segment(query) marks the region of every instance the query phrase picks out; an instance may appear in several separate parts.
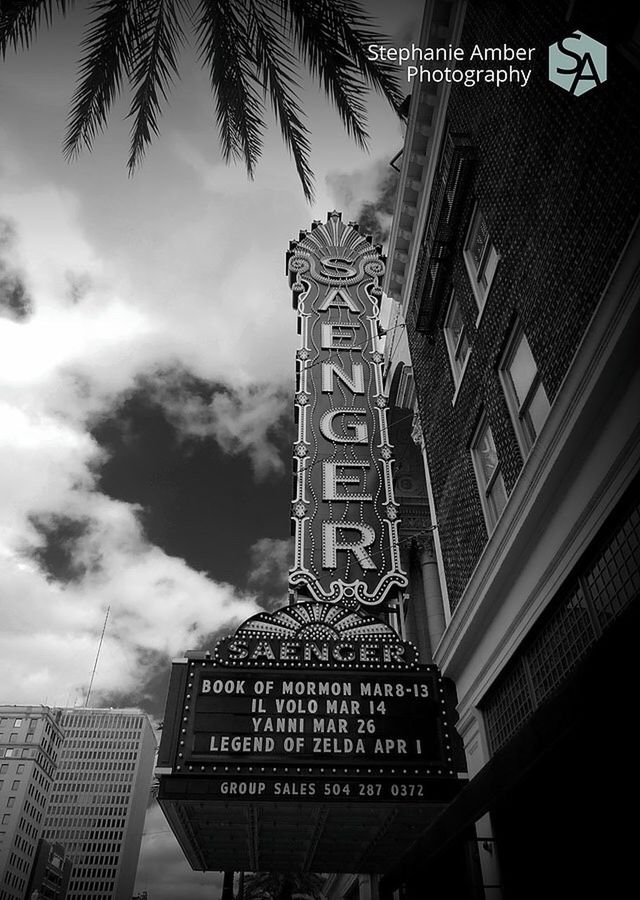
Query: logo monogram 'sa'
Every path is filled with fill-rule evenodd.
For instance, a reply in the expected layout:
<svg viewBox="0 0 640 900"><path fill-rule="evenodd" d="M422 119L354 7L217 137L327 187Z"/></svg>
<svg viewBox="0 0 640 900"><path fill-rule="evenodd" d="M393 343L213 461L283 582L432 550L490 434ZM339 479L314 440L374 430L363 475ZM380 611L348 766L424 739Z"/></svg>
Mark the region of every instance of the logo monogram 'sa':
<svg viewBox="0 0 640 900"><path fill-rule="evenodd" d="M549 80L575 96L581 95L606 81L607 75L607 47L580 31L575 31L573 34L549 47Z"/></svg>

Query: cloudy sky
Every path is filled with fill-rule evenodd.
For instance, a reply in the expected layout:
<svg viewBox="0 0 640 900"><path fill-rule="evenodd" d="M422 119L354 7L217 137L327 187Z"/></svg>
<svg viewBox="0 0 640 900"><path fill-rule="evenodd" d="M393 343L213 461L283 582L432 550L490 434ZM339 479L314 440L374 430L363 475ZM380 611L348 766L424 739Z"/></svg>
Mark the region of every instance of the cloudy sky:
<svg viewBox="0 0 640 900"><path fill-rule="evenodd" d="M115 107L107 133L98 138L93 152L68 165L60 153L84 17L81 2L77 14L39 38L28 53L10 54L0 68L0 538L0 703L78 705L85 703L101 632L109 609L105 635L90 698L92 705L137 705L161 719L171 656L204 646L259 609L284 604L289 545L290 452L296 323L283 269L288 240L336 206L347 220L358 217L388 186L389 162L403 142L398 120L380 100L370 102L371 152L363 153L343 134L337 115L313 89L303 97L311 128L317 202L308 206L276 128L270 128L255 180L249 183L242 167L225 167L220 155L206 78L188 55L159 136L135 178L127 177L127 103ZM149 808L136 890L147 889L155 900L173 897L179 884L181 900L210 896L216 876L190 872L156 804ZM423 4L417 0L369 3L397 45L417 35Z"/></svg>

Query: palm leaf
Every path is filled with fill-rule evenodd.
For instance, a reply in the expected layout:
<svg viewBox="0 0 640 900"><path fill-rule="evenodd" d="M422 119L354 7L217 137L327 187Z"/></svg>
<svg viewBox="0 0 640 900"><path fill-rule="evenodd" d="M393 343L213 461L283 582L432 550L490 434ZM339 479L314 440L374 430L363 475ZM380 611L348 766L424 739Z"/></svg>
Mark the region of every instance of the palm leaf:
<svg viewBox="0 0 640 900"><path fill-rule="evenodd" d="M369 57L368 48L370 44L379 45L384 42L380 33L371 27L373 20L370 16L363 14L360 5L352 0L333 0L336 15L342 16L342 27L341 38L367 83L384 96L397 112L405 98L400 86L397 66L387 61L374 61Z"/></svg>
<svg viewBox="0 0 640 900"><path fill-rule="evenodd" d="M310 144L308 130L301 117L300 101L296 91L298 84L294 68L287 60L287 47L283 38L284 22L281 13L273 6L267 11L262 4L249 0L248 7L248 36L254 50L257 73L263 83L265 95L269 95L276 119L279 124L283 138L293 157L305 196L310 202L313 198L313 176L309 163Z"/></svg>
<svg viewBox="0 0 640 900"><path fill-rule="evenodd" d="M253 177L256 163L261 153L264 124L262 117L263 106L256 88L255 71L252 67L252 51L247 41L246 8L236 0L199 0L197 13L196 26L200 56L209 73L210 82L216 104L216 116L221 138L224 159L228 162L231 158L244 159L249 177Z"/></svg>
<svg viewBox="0 0 640 900"><path fill-rule="evenodd" d="M64 16L68 10L74 6L75 0L2 0L0 8L0 54L5 58L7 49L9 45L16 49L28 49L32 40L36 37L43 19L47 27L51 25L56 8Z"/></svg>
<svg viewBox="0 0 640 900"><path fill-rule="evenodd" d="M313 177L309 162L310 140L298 93L298 61L310 71L337 109L346 131L364 148L368 140L364 95L372 88L382 93L397 110L402 100L396 66L368 59L367 44L385 42L359 4L362 0L89 0L86 7L89 14L63 148L66 157L74 157L83 147L90 150L97 134L105 129L111 108L128 80L133 96L128 116L132 119L129 171L134 171L157 132L161 108L178 73L178 54L184 42L183 22L188 13L195 29L200 58L209 75L224 160L243 159L251 178L261 154L265 101L268 96L285 143L291 153L307 200L313 199ZM0 0L0 54L6 55L7 48L27 49L43 24L50 25L58 12L63 16L75 5L75 0Z"/></svg>
<svg viewBox="0 0 640 900"><path fill-rule="evenodd" d="M136 57L131 78L132 86L136 89L129 114L134 120L131 132L131 146L128 167L131 174L139 163L147 146L152 142L152 135L159 135L158 118L161 109L160 98L167 100L169 87L178 73L176 53L184 43L184 33L181 20L186 12L185 0L156 0L156 2L143 4L140 14L139 31L136 44Z"/></svg>
<svg viewBox="0 0 640 900"><path fill-rule="evenodd" d="M358 69L346 53L341 37L343 25L339 7L333 0L282 0L282 4L296 51L313 76L317 78L321 85L336 107L347 133L362 147L366 147L368 142L366 110L363 100L365 86Z"/></svg>
<svg viewBox="0 0 640 900"><path fill-rule="evenodd" d="M84 55L79 64L80 81L73 97L63 149L66 158L75 157L83 145L89 150L97 134L104 130L112 103L122 89L123 74L130 74L135 55L137 35L140 26L139 5L146 0L94 0L89 9L95 14L87 27L86 37L82 41Z"/></svg>

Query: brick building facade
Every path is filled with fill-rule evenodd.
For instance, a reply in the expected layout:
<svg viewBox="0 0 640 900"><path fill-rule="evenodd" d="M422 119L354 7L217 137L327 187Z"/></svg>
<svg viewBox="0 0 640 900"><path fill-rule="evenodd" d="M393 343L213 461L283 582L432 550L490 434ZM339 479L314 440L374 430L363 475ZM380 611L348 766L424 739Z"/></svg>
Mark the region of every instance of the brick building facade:
<svg viewBox="0 0 640 900"><path fill-rule="evenodd" d="M396 301L387 343L387 378L398 422L415 414L414 433L423 454L435 557L439 567L445 633L432 639L430 655L457 684L461 730L472 777L469 786L385 885L411 893L428 876L438 881L439 864L456 844L475 845L478 871L470 876L469 897L577 896L596 885L610 892L628 865L618 810L625 780L613 773L601 784L603 758L624 754L624 732L613 743L595 709L604 704L616 722L631 700L627 639L639 590L640 457L639 270L640 47L637 14L589 3L453 2L427 2L420 46L462 46L468 59L474 47L535 47L529 83L460 85L426 80L415 84L409 110L398 197L390 241L386 290ZM608 80L578 98L547 78L547 47L578 29L608 46ZM588 689L594 706L582 705Z"/></svg>

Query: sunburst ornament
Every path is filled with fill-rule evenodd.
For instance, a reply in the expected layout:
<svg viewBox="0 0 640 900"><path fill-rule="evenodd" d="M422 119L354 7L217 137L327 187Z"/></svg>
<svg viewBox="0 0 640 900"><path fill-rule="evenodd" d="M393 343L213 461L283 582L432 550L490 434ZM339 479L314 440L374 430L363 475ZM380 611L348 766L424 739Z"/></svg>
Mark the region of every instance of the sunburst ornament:
<svg viewBox="0 0 640 900"><path fill-rule="evenodd" d="M269 667L300 668L333 668L338 658L340 668L411 670L417 665L417 651L413 644L401 640L397 633L385 622L361 610L355 597L353 603L342 601L331 604L318 601L307 601L284 607L271 613L260 613L241 624L233 635L218 642L214 652L214 661L226 665L244 667L255 665L251 658L251 648L259 648L261 664ZM325 656L314 654L312 663L301 648L311 645L325 649ZM233 651L240 646L246 648L247 653L237 657ZM298 659L293 659L288 655L292 647L298 647ZM345 663L344 648L351 648L351 654ZM328 647L336 647L335 653L326 652Z"/></svg>
<svg viewBox="0 0 640 900"><path fill-rule="evenodd" d="M317 601L309 601L281 608L272 613L260 613L241 624L235 633L235 637L270 635L274 637L302 640L307 639L351 640L370 639L375 636L379 640L397 642L399 637L392 628L380 620L351 608L347 608L343 603L328 604Z"/></svg>

